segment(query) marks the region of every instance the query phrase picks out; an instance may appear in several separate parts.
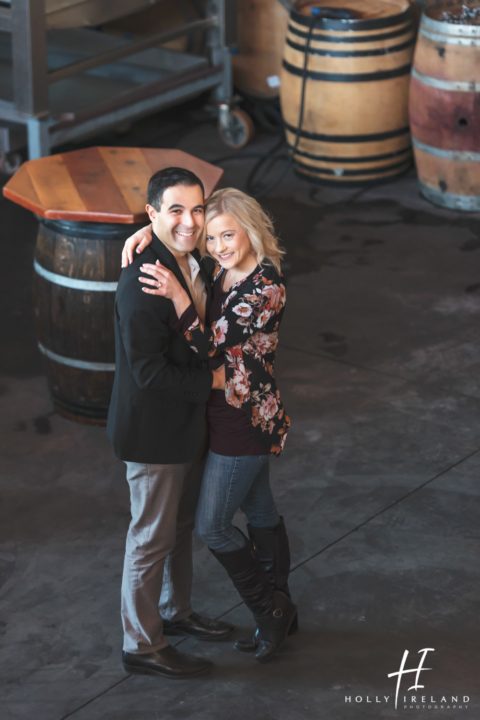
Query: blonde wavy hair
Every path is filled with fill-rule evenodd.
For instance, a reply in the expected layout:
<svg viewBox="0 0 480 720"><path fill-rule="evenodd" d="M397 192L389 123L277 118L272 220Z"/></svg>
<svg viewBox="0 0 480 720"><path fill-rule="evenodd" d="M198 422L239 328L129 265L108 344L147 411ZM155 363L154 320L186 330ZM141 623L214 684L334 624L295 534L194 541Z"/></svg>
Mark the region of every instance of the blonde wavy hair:
<svg viewBox="0 0 480 720"><path fill-rule="evenodd" d="M270 264L274 266L278 273L281 274L281 260L286 251L279 246L275 233L272 220L256 200L236 188L225 188L214 192L207 202L205 209L205 226L216 217L223 214L227 214L233 217L239 224L246 231L259 264ZM198 247L202 255L207 255L206 242L207 234L205 230L199 242Z"/></svg>

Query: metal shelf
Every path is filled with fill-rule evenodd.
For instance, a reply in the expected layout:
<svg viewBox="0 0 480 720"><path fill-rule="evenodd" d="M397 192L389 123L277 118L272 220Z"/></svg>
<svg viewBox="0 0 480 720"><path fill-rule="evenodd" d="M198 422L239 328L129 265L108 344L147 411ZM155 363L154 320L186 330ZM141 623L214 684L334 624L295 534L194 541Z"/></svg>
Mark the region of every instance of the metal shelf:
<svg viewBox="0 0 480 720"><path fill-rule="evenodd" d="M216 102L230 105L232 96L230 54L225 42L225 5L229 0L206 0L206 17L149 37L131 41L89 28L46 30L42 0L15 0L8 20L4 7L0 7L0 71L0 126L5 127L3 142L5 151L5 134L13 124L26 129L30 159L49 154L52 147L64 142L89 135L111 126L146 115L195 96L207 89L214 90ZM208 35L208 58L166 49L160 44L202 30Z"/></svg>

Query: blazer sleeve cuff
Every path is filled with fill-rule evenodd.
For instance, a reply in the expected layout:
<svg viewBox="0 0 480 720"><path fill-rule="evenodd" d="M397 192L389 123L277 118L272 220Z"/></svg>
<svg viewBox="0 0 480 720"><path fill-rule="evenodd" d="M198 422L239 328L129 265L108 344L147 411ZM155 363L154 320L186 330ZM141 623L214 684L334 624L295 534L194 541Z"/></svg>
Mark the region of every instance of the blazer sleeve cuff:
<svg viewBox="0 0 480 720"><path fill-rule="evenodd" d="M175 331L181 335L183 335L195 321L198 315L193 303L190 304L179 318L175 317L172 321L171 324Z"/></svg>

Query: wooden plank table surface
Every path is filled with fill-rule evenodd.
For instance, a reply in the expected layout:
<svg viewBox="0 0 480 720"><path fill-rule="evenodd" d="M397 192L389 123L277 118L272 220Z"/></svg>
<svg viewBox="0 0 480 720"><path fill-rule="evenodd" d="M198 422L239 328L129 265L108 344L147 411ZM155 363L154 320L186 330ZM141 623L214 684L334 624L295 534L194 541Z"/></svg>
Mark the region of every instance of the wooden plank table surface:
<svg viewBox="0 0 480 720"><path fill-rule="evenodd" d="M165 149L113 147L91 147L84 149L45 157L25 162L3 188L4 196L16 203L47 219L131 224L149 220L145 211L148 180L156 171L172 166L185 168L195 173L203 181L206 199L214 191L224 173L222 169L179 150Z"/></svg>

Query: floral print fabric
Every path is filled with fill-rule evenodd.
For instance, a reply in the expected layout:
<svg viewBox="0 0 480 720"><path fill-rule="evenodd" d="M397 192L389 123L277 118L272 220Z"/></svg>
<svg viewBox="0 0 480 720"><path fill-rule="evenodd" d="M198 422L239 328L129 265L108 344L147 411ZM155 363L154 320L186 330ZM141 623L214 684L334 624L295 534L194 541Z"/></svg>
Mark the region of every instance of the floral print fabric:
<svg viewBox="0 0 480 720"><path fill-rule="evenodd" d="M251 275L232 286L222 306L222 316L209 328L196 316L183 333L191 348L205 358L225 353L226 386L225 391L227 402L234 407L243 409L251 419L255 439L269 448L272 453L279 455L283 449L290 421L284 410L274 377L274 364L278 338L278 329L283 315L286 298L284 280L271 265L258 266ZM224 269L217 265L211 282L221 282Z"/></svg>

